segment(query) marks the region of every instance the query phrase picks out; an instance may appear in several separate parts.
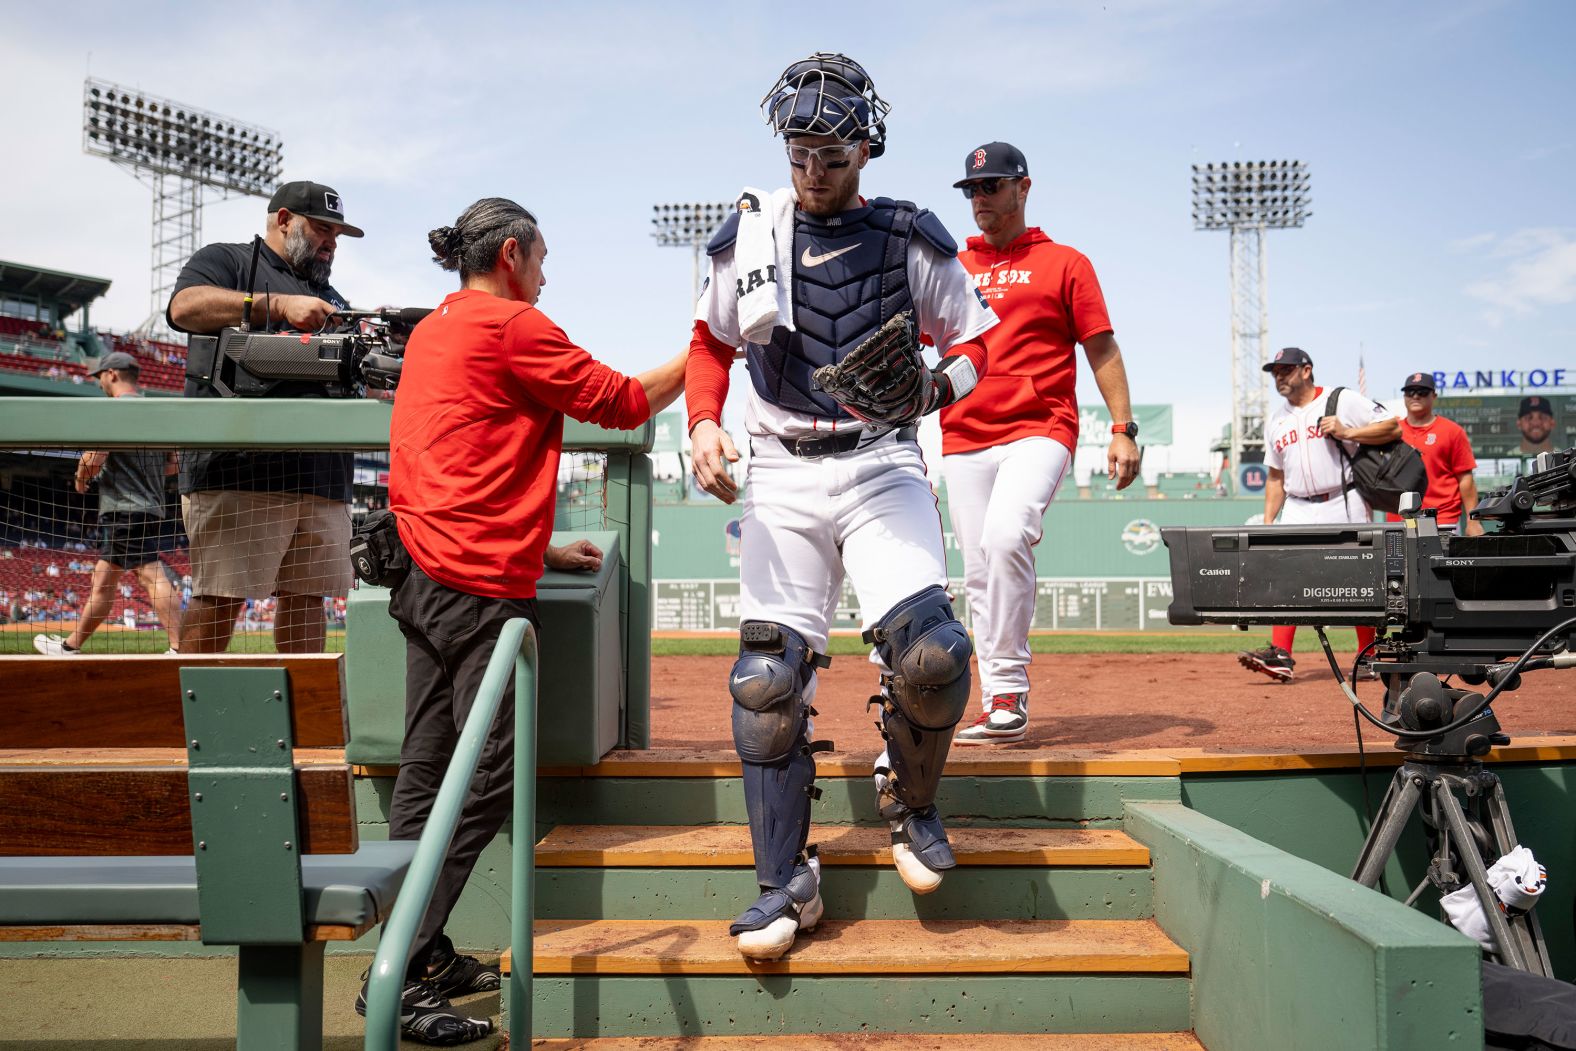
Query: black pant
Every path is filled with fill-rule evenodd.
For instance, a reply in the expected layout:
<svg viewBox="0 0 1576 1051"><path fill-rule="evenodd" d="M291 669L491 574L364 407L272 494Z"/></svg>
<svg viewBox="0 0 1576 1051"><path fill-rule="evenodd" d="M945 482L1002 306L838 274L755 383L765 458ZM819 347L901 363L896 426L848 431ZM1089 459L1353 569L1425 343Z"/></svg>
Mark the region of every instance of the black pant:
<svg viewBox="0 0 1576 1051"><path fill-rule="evenodd" d="M391 592L389 607L407 641L406 718L400 765L389 812L389 836L395 840L418 839L422 832L504 622L522 616L540 627L536 600L487 598L457 591L434 581L416 566ZM479 856L511 813L514 735L514 691L512 677L489 733L448 853L437 878L431 903L414 940L408 977L421 977L429 963L439 962L454 950L442 932Z"/></svg>

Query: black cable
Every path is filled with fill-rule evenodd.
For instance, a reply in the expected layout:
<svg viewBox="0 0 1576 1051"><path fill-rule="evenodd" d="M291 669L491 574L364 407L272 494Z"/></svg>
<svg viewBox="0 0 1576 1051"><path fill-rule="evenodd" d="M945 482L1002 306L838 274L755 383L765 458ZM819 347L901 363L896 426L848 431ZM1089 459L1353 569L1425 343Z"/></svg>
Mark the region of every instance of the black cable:
<svg viewBox="0 0 1576 1051"><path fill-rule="evenodd" d="M1498 697L1532 658L1537 649L1554 636L1576 625L1576 617L1572 617L1550 628L1530 645L1503 675L1499 682L1485 695L1474 709L1451 723L1435 729L1410 731L1386 724L1369 713L1348 689L1355 712L1374 726L1405 741L1430 739L1452 732L1472 721ZM1340 668L1320 627L1315 627L1339 686L1345 684Z"/></svg>

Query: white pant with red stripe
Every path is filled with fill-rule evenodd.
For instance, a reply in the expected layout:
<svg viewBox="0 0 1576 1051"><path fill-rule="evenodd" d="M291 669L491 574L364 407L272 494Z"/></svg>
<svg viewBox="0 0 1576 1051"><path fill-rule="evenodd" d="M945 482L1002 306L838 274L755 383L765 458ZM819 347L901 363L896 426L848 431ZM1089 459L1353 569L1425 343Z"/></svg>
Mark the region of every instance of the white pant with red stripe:
<svg viewBox="0 0 1576 1051"><path fill-rule="evenodd" d="M1041 538L1045 513L1071 465L1071 452L1052 438L1032 437L981 450L944 456L943 463L952 527L963 554L966 592L980 673L983 706L988 712L991 697L1028 691L1029 635L1035 605L1036 575L1033 548Z"/></svg>

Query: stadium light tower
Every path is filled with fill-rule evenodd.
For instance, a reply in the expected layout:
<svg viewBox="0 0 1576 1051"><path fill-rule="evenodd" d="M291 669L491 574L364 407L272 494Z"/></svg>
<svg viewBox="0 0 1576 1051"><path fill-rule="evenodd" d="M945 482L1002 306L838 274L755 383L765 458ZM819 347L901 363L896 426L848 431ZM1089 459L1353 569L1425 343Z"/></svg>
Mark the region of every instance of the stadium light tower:
<svg viewBox="0 0 1576 1051"><path fill-rule="evenodd" d="M673 203L653 205L652 235L659 246L688 247L692 248L692 302L698 300L700 292L701 253L711 235L733 209L733 204L725 202L706 202L702 203Z"/></svg>
<svg viewBox="0 0 1576 1051"><path fill-rule="evenodd" d="M145 334L165 331L164 306L182 266L200 246L202 209L207 188L219 191L221 200L236 195L267 197L276 189L282 170L282 141L276 132L136 90L89 77L84 83L83 152L109 159L152 188L152 255L149 317L138 330Z"/></svg>
<svg viewBox="0 0 1576 1051"><path fill-rule="evenodd" d="M1309 171L1306 162L1285 160L1192 165L1192 215L1196 230L1230 230L1232 420L1230 436L1231 471L1241 471L1245 453L1263 458L1268 378L1261 369L1268 359L1267 296L1267 264L1264 240L1265 230L1301 227L1309 214Z"/></svg>

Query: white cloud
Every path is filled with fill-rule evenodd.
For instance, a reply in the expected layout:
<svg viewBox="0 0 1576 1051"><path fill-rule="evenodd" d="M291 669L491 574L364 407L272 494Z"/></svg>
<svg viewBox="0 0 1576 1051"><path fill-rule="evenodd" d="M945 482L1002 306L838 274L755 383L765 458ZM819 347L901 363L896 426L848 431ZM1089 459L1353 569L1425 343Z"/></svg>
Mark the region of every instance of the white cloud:
<svg viewBox="0 0 1576 1051"><path fill-rule="evenodd" d="M1507 313L1525 315L1540 309L1576 302L1576 230L1543 227L1524 229L1489 243L1489 256L1501 262L1499 272L1466 286L1467 294L1490 305L1485 315L1492 323L1500 323Z"/></svg>

